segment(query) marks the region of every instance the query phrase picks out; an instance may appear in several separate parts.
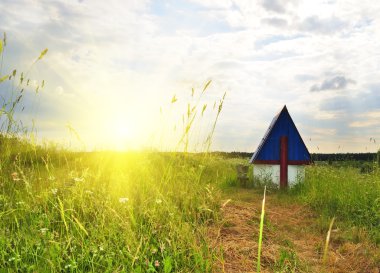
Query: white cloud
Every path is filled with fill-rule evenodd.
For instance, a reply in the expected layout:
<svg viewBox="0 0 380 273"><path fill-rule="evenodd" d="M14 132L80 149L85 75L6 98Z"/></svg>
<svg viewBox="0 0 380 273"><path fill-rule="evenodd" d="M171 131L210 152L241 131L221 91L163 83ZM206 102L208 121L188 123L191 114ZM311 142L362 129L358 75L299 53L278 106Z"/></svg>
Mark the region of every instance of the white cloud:
<svg viewBox="0 0 380 273"><path fill-rule="evenodd" d="M350 127L360 127L358 128L365 127L378 126L380 123L379 121L375 120L369 120L367 121L355 121L349 124Z"/></svg>
<svg viewBox="0 0 380 273"><path fill-rule="evenodd" d="M354 150L358 142L356 132L348 129L350 124L363 124L358 116L367 104L371 106L371 111L377 111L377 106L366 97L377 98L370 87L378 84L379 72L380 25L377 16L380 10L380 5L365 0L359 5L354 1L257 1L179 1L162 3L158 1L84 1L80 2L54 1L21 1L1 1L0 8L3 12L0 21L1 30L7 32L9 39L9 49L6 53L6 63L21 67L27 67L43 48L48 47L49 51L45 59L30 71L33 78L46 80L46 87L41 96L38 109L41 123L48 124L51 119L63 124L71 120L74 127L91 142L91 135L116 114L128 120L136 114L144 124L138 127L142 134L149 135L159 120L157 116L160 106L166 106L173 93L182 99L187 97L192 87L200 88L209 79L213 79L212 87L205 98L211 104L224 93L228 92L217 133L217 149L253 150L261 138L273 115L286 103L305 133L316 139L322 139L324 130L336 134L337 139L343 135L348 138L346 145ZM334 92L310 92L310 86L317 85L320 89L339 75L343 75L348 84L338 85L347 89L343 100L336 99ZM333 123L344 119L337 110L339 103L346 103L340 108L353 110L351 116L353 123L346 120L335 131ZM44 125L43 134L49 137L49 127ZM328 149L335 149L331 139ZM349 136L356 139L349 145ZM355 80L355 84L349 84L351 79ZM369 116L370 122L377 118ZM52 135L56 135L56 129L52 130ZM322 130L313 130L313 126ZM362 137L367 138L368 131Z"/></svg>

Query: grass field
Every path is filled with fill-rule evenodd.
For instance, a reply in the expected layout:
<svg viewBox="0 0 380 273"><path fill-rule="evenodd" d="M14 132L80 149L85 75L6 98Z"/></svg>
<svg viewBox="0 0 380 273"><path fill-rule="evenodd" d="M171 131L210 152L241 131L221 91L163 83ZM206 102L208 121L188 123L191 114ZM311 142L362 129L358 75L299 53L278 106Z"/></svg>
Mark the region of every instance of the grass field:
<svg viewBox="0 0 380 273"><path fill-rule="evenodd" d="M191 136L198 118L202 118L207 106L200 100L211 82L207 82L198 95L192 88L191 102L182 116L183 127L177 147L183 153L145 152L73 152L54 146L36 146L33 130L29 131L14 116L20 106L24 90L29 82L22 73L16 80L17 70L3 77L1 81L14 81L9 100L4 102L0 118L0 272L224 272L237 272L228 267L240 268L242 272L252 272L256 269L271 272L318 272L322 270L338 268L333 272L346 272L350 270L366 272L380 266L380 172L378 164L367 162L366 168L360 169L354 164L314 165L307 167L305 181L287 192L270 188L265 206L258 209L262 203L263 184L253 179L251 169L248 181L240 182L235 171L238 164L247 164L248 158L232 158L225 154L210 154L212 139L226 94L213 107L211 127L205 134L202 150L208 153L191 154ZM334 252L348 264L335 267L336 261L328 261L329 239L324 246L324 239L330 232ZM356 264L350 264L356 256L360 258ZM46 48L36 61L40 60L47 52ZM257 240L263 251L258 251ZM43 87L43 81L34 92ZM260 211L268 213L265 219ZM178 101L175 95L171 103Z"/></svg>
<svg viewBox="0 0 380 273"><path fill-rule="evenodd" d="M321 214L321 217L327 221L333 217L336 217L346 225L359 227L368 232L372 240L378 244L380 243L380 171L375 164L372 173L360 173L360 169L351 167L346 167L312 166L307 169L307 177L304 183L293 189L293 192L297 194L298 198L310 206L316 211Z"/></svg>
<svg viewBox="0 0 380 273"><path fill-rule="evenodd" d="M35 151L3 156L1 168L0 223L0 267L23 272L48 271L115 272L205 272L210 271L214 253L208 247L204 237L206 224L218 218L219 194L217 187L218 181L224 181L230 170L227 163L217 159L191 155L144 153L129 154L117 153L88 153L77 154L63 152Z"/></svg>
<svg viewBox="0 0 380 273"><path fill-rule="evenodd" d="M145 152L137 153L118 153L114 152L80 153L61 151L49 148L38 148L17 142L2 139L0 194L0 266L4 272L212 272L214 263L222 258L220 249L210 246L207 237L207 227L223 220L220 211L223 202L222 197L232 189L240 187L236 178L235 165L246 161L242 159L230 159L202 154L162 153ZM306 182L287 193L273 193L287 196L291 202L305 203L320 215L320 219L328 224L331 217L337 217L337 223L348 230L347 240L369 240L374 243L379 243L379 215L380 178L378 170L369 174L360 174L358 169L312 166L307 169ZM362 238L356 233L354 227L361 229Z"/></svg>

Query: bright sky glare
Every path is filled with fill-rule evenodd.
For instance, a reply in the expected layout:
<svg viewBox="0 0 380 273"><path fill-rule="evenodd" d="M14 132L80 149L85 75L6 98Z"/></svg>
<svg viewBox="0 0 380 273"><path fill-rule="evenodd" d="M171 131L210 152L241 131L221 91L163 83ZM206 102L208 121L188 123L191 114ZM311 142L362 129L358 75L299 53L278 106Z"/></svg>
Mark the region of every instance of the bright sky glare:
<svg viewBox="0 0 380 273"><path fill-rule="evenodd" d="M25 71L44 48L50 48L47 56L29 71L32 78L47 81L44 90L37 95L26 95L24 99L25 109L19 116L26 120L34 118L39 137L62 142L73 142L65 125L69 124L76 130L88 149L99 148L129 149L144 148L171 149L179 134L181 123L181 113L185 113L191 89L200 90L210 78L212 83L205 93L204 102L208 104L208 118L199 128L208 128L213 119L212 104L227 94L214 136L212 150L254 152L274 115L286 104L310 152L374 152L380 148L380 20L380 2L365 0L321 0L317 1L287 0L188 0L148 1L142 0L108 1L4 0L0 4L0 31L7 33L8 40L3 67L3 75L15 68ZM198 128L193 135L196 149L204 136ZM7 92L8 85L1 84L0 92ZM170 104L173 94L179 99L176 103Z"/></svg>

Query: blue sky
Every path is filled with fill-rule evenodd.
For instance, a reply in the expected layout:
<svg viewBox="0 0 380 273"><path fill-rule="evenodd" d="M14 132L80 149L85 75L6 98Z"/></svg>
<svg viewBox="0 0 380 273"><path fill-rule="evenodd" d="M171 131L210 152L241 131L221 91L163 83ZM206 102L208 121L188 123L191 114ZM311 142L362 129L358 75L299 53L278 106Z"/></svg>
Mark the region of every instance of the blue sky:
<svg viewBox="0 0 380 273"><path fill-rule="evenodd" d="M173 149L181 131L182 115L186 110L192 88L199 92L210 78L212 83L201 101L209 105L204 117L198 119L191 136L194 149L199 150L215 114L211 106L227 91L226 100L215 131L212 149L230 151L254 151L274 115L286 104L310 152L375 152L380 146L380 27L379 18L380 5L373 1L356 1L246 0L136 1L74 1L2 0L1 4L0 31L7 33L8 43L4 54L3 75L15 68L26 71L30 69L29 76L37 82L45 79L46 87L36 97L30 89L24 99L25 110L17 115L27 124L34 118L39 138L74 144L66 125L70 124L78 133L86 144L86 148L144 148ZM50 48L47 56L31 68L31 64L44 48ZM4 94L9 91L9 84L0 84L0 91ZM175 104L169 103L174 94L179 99Z"/></svg>

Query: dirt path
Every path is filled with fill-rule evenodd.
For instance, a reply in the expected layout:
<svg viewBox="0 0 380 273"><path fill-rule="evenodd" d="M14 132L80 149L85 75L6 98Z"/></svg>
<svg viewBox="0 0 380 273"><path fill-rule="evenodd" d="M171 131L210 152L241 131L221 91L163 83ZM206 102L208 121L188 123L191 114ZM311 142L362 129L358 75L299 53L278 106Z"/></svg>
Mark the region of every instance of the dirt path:
<svg viewBox="0 0 380 273"><path fill-rule="evenodd" d="M289 197L283 198L277 194L269 194L267 196L262 258L262 272L368 272L379 273L378 266L380 257L379 250L362 243L353 243L343 239L341 232L337 229L333 230L331 237L331 242L327 265L322 264L322 255L327 229L318 223L318 218L306 207L291 201ZM257 248L262 197L262 193L255 190L235 189L237 190L225 196L231 198L223 208L221 223L210 228L210 237L213 247L222 251L223 259L217 262L214 269L215 272L256 272Z"/></svg>

